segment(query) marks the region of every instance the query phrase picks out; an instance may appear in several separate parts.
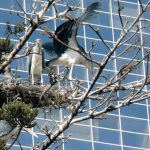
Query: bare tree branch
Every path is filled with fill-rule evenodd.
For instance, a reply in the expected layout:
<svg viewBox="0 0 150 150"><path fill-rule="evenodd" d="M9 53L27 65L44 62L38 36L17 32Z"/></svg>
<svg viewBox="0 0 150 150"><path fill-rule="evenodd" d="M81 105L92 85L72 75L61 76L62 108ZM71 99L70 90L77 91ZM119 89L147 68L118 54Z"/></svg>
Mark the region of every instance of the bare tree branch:
<svg viewBox="0 0 150 150"><path fill-rule="evenodd" d="M117 0L119 20L121 24L121 34L114 44L113 48L109 47L107 43L100 33L99 30L86 23L79 23L89 25L92 30L96 33L98 37L102 42L103 45L109 50L102 60L95 61L90 58L78 50L71 47L59 40L55 34L51 30L46 29L43 25L43 23L54 20L59 18L63 19L67 19L71 18L66 14L78 8L74 7L66 3L67 9L62 12L58 12L55 3L59 1L49 0L41 7L43 7L41 11L37 12L37 8L39 4L38 0L34 0L31 16L24 10L18 0L16 0L19 7L25 15L25 17L18 12L14 14L29 21L29 25L26 24L26 29L25 33L22 37L18 36L19 41L11 53L7 56L5 61L0 64L0 71L3 71L6 66L5 72L6 76L6 83L4 80L0 85L1 108L3 104L18 100L39 108L43 107L56 108L65 108L69 114L62 118L61 122L56 122L50 113L45 111L44 118L48 117L53 123L52 128L49 128L50 120L42 126L37 125L41 132L46 135L47 139L38 143L34 148L38 147L40 144L40 149L43 150L48 148L57 141L61 141L60 145L54 147L58 149L62 144L67 142L70 136L65 137L61 136L63 132L75 123L90 119L102 118L107 113L134 103L140 102L150 97L150 93L145 86L150 84L149 65L149 49L145 50L146 41L141 40L141 36L138 36L139 32L149 26L149 24L141 27L138 24L142 22L146 23L149 21L141 18L145 12L150 8L150 1L144 6L141 0L138 3L140 4L141 10L140 14L134 19L129 26L130 20L123 20L121 13L123 8L119 0ZM57 78L53 85L32 85L29 83L25 83L20 80L15 79L13 76L11 79L11 74L8 65L15 59L20 59L31 54L31 48L28 47L26 52L19 56L16 55L24 45L32 34L37 28L42 29L48 36L53 38L65 46L77 52L93 63L97 65L97 70L92 79L93 80L88 82L88 88L84 85L87 81L70 80L66 77L64 72L55 76ZM117 59L124 56L124 54L128 54L133 48L134 54L128 59L126 59L126 64L117 65L114 73L105 75L106 68L108 64ZM128 79L141 65L146 66L143 70L146 71L141 76L140 80L130 81ZM56 15L52 17L45 17L45 13L53 3ZM97 102L93 105L90 108L85 104L90 99ZM71 81L74 87L61 85L60 82L66 82ZM89 51L90 56L94 46L93 42L91 48ZM125 91L128 93L122 96L118 95ZM138 53L142 51L143 55L139 57ZM86 113L81 118L77 115ZM117 54L118 48L123 49ZM128 45L123 50L124 45ZM103 83L98 82L102 79ZM130 41L130 45L126 43ZM13 142L10 148L15 143ZM21 143L19 143L20 147L21 149ZM13 78L13 82L10 81ZM104 108L100 110L99 108Z"/></svg>
<svg viewBox="0 0 150 150"><path fill-rule="evenodd" d="M5 62L3 62L0 66L0 72L9 64L10 64L12 60L15 56L20 50L28 39L38 26L39 25L41 24L41 21L40 21L43 17L45 13L49 7L53 2L55 0L49 0L47 4L45 6L41 12L40 16L39 14L39 19L34 20L34 22L32 22L32 24L28 26L28 28L24 36L20 37L20 40L16 46L13 50L8 56Z"/></svg>

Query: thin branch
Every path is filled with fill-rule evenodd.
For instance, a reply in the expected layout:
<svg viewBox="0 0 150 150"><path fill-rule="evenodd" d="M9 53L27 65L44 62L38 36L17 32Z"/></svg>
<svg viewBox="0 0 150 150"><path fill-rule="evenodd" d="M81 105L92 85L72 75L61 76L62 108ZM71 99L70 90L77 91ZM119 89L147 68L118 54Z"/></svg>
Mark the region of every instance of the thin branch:
<svg viewBox="0 0 150 150"><path fill-rule="evenodd" d="M31 16L29 16L23 8L18 0L16 0L17 3L19 7L24 13L26 15L29 20L30 18L30 21L34 19L31 18Z"/></svg>
<svg viewBox="0 0 150 150"><path fill-rule="evenodd" d="M144 12L143 5L141 1L142 0L137 0L139 1L142 12Z"/></svg>
<svg viewBox="0 0 150 150"><path fill-rule="evenodd" d="M56 139L61 133L69 127L72 120L77 114L79 109L85 101L89 93L92 89L95 84L95 83L97 80L103 69L100 67L93 80L91 84L84 95L82 96L80 100L79 99L76 105L75 104L74 110L72 110L71 114L68 116L66 118L54 133L50 136L50 140L48 139L44 141L43 140L43 145L41 146L41 150L43 150L49 147Z"/></svg>
<svg viewBox="0 0 150 150"><path fill-rule="evenodd" d="M15 139L8 148L9 150L17 140L19 136L22 129L21 126L19 129L18 127L18 132L16 138Z"/></svg>
<svg viewBox="0 0 150 150"><path fill-rule="evenodd" d="M143 43L139 46L136 46L136 43L140 40L137 40L135 41L130 45L123 51L119 54L114 57L113 57L109 60L113 60L117 58L122 56L124 54L130 51L131 48L135 48L133 49L137 48L138 50L136 53L136 57L137 55L140 51L142 48L143 46L144 48L145 43ZM135 57L134 56L134 58L135 58ZM132 59L133 59L133 58L132 57Z"/></svg>
<svg viewBox="0 0 150 150"><path fill-rule="evenodd" d="M134 100L132 100L128 103L124 101L119 104L115 106L111 104L106 107L102 110L94 113L91 115L90 114L86 116L75 119L72 120L70 124L71 124L71 125L75 123L84 121L90 119L92 119L98 116L100 116L107 113L115 110L129 105L132 104L143 101L144 100L148 98L150 98L150 94L145 94L145 96L139 98Z"/></svg>
<svg viewBox="0 0 150 150"><path fill-rule="evenodd" d="M70 135L67 137L60 140L63 140L60 144L53 149L51 150L56 150L64 144L67 143L67 142L70 138L71 135Z"/></svg>
<svg viewBox="0 0 150 150"><path fill-rule="evenodd" d="M130 36L124 41L120 43L119 47L123 45L133 38L136 34L137 35L138 32L143 29L146 28L146 26L142 26L144 27L138 28L137 29L131 36ZM148 27L149 27L148 25L147 28Z"/></svg>
<svg viewBox="0 0 150 150"><path fill-rule="evenodd" d="M37 13L37 9L39 1L40 0L34 0L34 2L32 6L33 8L33 12L32 10L31 17L32 15Z"/></svg>
<svg viewBox="0 0 150 150"><path fill-rule="evenodd" d="M110 52L110 48L104 40L102 36L100 34L98 30L93 28L91 25L88 26L96 33L103 43L107 48Z"/></svg>
<svg viewBox="0 0 150 150"><path fill-rule="evenodd" d="M85 58L91 62L95 64L100 65L99 62L95 61L96 60L93 60L87 56L81 51L78 49L74 49L76 48L71 47L63 42L57 38L57 37L53 32L45 30L44 28L40 26L40 28L44 30L48 35L56 40L63 45L77 52Z"/></svg>
<svg viewBox="0 0 150 150"><path fill-rule="evenodd" d="M10 64L12 60L15 56L20 50L23 46L25 43L29 38L38 26L40 23L41 25L41 21L40 21L36 19L32 24L32 25L29 26L25 34L23 35L25 36L20 37L20 40L16 46L11 53L7 56L6 61L3 62L0 66L0 72L9 64ZM48 2L43 9L40 15L40 19L42 19L45 13L50 6L53 2L55 0L49 0Z"/></svg>
<svg viewBox="0 0 150 150"><path fill-rule="evenodd" d="M145 7L144 7L142 12L138 15L134 21L129 27L127 31L128 32L131 30L140 19L140 18L147 9L149 7L150 3L150 1L148 1L148 2Z"/></svg>
<svg viewBox="0 0 150 150"><path fill-rule="evenodd" d="M117 0L118 8L118 12L120 21L121 23L123 33L124 31L124 26L123 21L121 16L121 12L123 8L123 6L121 6L119 0Z"/></svg>
<svg viewBox="0 0 150 150"><path fill-rule="evenodd" d="M93 108L91 110L93 111L89 113L92 115L94 113L97 108L101 106L107 102L109 102L111 99L111 97L115 90L115 88L112 88L112 90L109 94L107 98L99 103Z"/></svg>

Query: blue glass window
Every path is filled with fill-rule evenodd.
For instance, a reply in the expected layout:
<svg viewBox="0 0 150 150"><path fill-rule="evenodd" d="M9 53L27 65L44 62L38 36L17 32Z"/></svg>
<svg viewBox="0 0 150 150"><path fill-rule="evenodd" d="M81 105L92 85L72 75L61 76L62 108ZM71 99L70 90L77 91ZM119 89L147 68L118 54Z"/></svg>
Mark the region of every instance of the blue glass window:
<svg viewBox="0 0 150 150"><path fill-rule="evenodd" d="M146 27L141 30L145 33L150 33L150 26L147 24L150 24L150 21L147 20L145 23L145 21L141 21L141 23L142 25L140 26L144 27ZM149 15L148 14L148 16L149 16ZM149 19L150 19L150 18L149 17Z"/></svg>
<svg viewBox="0 0 150 150"><path fill-rule="evenodd" d="M131 118L122 117L121 120L122 130L130 131L135 132L148 134L148 121L144 120L137 119Z"/></svg>
<svg viewBox="0 0 150 150"><path fill-rule="evenodd" d="M69 140L65 145L65 150L92 150L92 144L90 142L75 140Z"/></svg>
<svg viewBox="0 0 150 150"><path fill-rule="evenodd" d="M100 83L105 83L107 81L105 80L109 80L114 76L114 72L112 71L104 70L102 74L98 79L97 82Z"/></svg>
<svg viewBox="0 0 150 150"><path fill-rule="evenodd" d="M133 4L129 3L120 2L120 5L124 7L123 8L121 12L121 15L134 16L135 18L138 14L138 5ZM113 13L114 13L118 14L118 6L117 1L113 1L113 3L112 7Z"/></svg>
<svg viewBox="0 0 150 150"><path fill-rule="evenodd" d="M109 26L110 28L111 25L110 14L99 12L98 13L94 15L94 17L87 21L88 23L100 25L105 26Z"/></svg>
<svg viewBox="0 0 150 150"><path fill-rule="evenodd" d="M21 134L20 134L18 139L22 146L32 146L32 138L31 134L30 134L26 132L21 132Z"/></svg>
<svg viewBox="0 0 150 150"><path fill-rule="evenodd" d="M107 0L107 3L106 0L96 0L92 0L92 2L96 2L98 1L102 4L101 5L100 9L101 8L99 11L109 12L110 4L110 0ZM84 6L85 8L91 4L91 0L84 0Z"/></svg>
<svg viewBox="0 0 150 150"><path fill-rule="evenodd" d="M127 147L125 146L124 145L123 150L142 150L139 148Z"/></svg>
<svg viewBox="0 0 150 150"><path fill-rule="evenodd" d="M122 0L120 1L128 2L137 3L139 1L137 0ZM143 0L142 1L143 3Z"/></svg>
<svg viewBox="0 0 150 150"><path fill-rule="evenodd" d="M97 119L99 118L91 120L93 121L93 126L101 127L108 128L119 129L119 122L118 118L119 120L118 116L108 115L110 114L104 114L104 117L107 117L104 119L99 119L101 118Z"/></svg>
<svg viewBox="0 0 150 150"><path fill-rule="evenodd" d="M71 138L74 138L87 140L91 140L91 132L90 127L78 125L73 125L67 129L64 133L65 136L70 135L71 135Z"/></svg>
<svg viewBox="0 0 150 150"><path fill-rule="evenodd" d="M120 139L119 141L120 137L119 132L117 131L103 129L93 128L93 135L94 141L97 141L109 143L120 144Z"/></svg>
<svg viewBox="0 0 150 150"><path fill-rule="evenodd" d="M123 143L124 145L142 148L148 149L150 146L150 140L148 135L139 134L127 133L123 132Z"/></svg>
<svg viewBox="0 0 150 150"><path fill-rule="evenodd" d="M124 59L118 58L117 59L117 70L119 71L124 65L128 65L131 60ZM143 64L141 63L134 68L133 69L131 72L132 73L143 75ZM135 61L133 61L129 64L131 65L132 64L133 65L138 63ZM132 81L134 81L133 79ZM132 55L132 57L133 57L133 56Z"/></svg>
<svg viewBox="0 0 150 150"><path fill-rule="evenodd" d="M134 117L147 119L147 113L146 106L134 104L130 105L128 106L130 107L125 107L121 108L121 114L126 116L130 116Z"/></svg>
<svg viewBox="0 0 150 150"><path fill-rule="evenodd" d="M16 0L7 0L3 1L1 0L0 3L0 8L11 9L12 10L16 10L20 11L20 8L17 3ZM19 5L20 3L22 7L23 5L23 0L19 0Z"/></svg>
<svg viewBox="0 0 150 150"><path fill-rule="evenodd" d="M122 25L120 20L119 15L114 14L113 17L113 24L114 28L121 29L122 29ZM127 26L126 24L126 28L127 30L134 21L136 19L134 18L124 16L122 16L123 25L124 25L128 22ZM137 29L134 25L131 29L135 31L137 30Z"/></svg>
<svg viewBox="0 0 150 150"><path fill-rule="evenodd" d="M143 0L141 1L145 4L147 4L149 0Z"/></svg>
<svg viewBox="0 0 150 150"><path fill-rule="evenodd" d="M23 20L23 19L15 15L11 15L9 9L8 11L4 10L0 10L1 15L0 16L0 23L5 23L9 21L12 25L18 24L19 23L25 20ZM19 14L22 15L23 15L23 13Z"/></svg>
<svg viewBox="0 0 150 150"><path fill-rule="evenodd" d="M103 41L92 39L86 39L87 48L91 48L92 42L93 41L94 41L96 45L94 47L91 52L92 53L102 54L106 54L110 51L109 50L102 42ZM105 43L111 48L112 47L112 43L108 42Z"/></svg>
<svg viewBox="0 0 150 150"><path fill-rule="evenodd" d="M149 43L150 35L148 34L142 34L143 38L143 42L144 40L146 42L145 47L150 47L150 41Z"/></svg>
<svg viewBox="0 0 150 150"><path fill-rule="evenodd" d="M40 110L39 108L39 112L37 117L40 118L50 119L53 118L51 119L55 120L59 121L60 119L60 110L58 109L48 108L44 108L46 109L41 108Z"/></svg>
<svg viewBox="0 0 150 150"><path fill-rule="evenodd" d="M94 143L94 149L97 150L121 150L121 147L120 146L116 146L108 144Z"/></svg>
<svg viewBox="0 0 150 150"><path fill-rule="evenodd" d="M119 54L119 57L128 58L132 59L135 55L137 53L136 59L141 58L142 58L142 51L139 51L138 53L138 49L134 47L132 47L130 48L131 45L124 45L120 46L119 48L117 48L116 52L116 56L118 56ZM121 53L123 55L120 55Z"/></svg>

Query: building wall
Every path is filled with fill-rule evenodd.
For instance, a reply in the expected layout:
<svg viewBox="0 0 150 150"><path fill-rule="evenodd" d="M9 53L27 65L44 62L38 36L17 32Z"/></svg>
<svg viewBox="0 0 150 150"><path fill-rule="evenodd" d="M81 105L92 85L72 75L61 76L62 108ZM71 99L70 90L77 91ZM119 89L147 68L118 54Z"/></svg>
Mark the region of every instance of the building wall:
<svg viewBox="0 0 150 150"><path fill-rule="evenodd" d="M60 146L60 149L65 150L139 150L150 150L150 104L149 100L145 100L145 101L131 105L131 106L119 109L105 115L106 119L102 119L98 118L93 120L84 121L80 123L75 124L61 135L66 137L71 133L71 139L66 143ZM98 27L103 38L111 48L113 46L118 38L121 31L121 26L118 15L117 8L117 0L92 0L92 2L99 1L102 5L95 18L93 18L87 22ZM87 26L80 26L78 34L78 41L87 51L90 49L93 39L97 43L91 53L94 60L101 61L105 57L108 52L108 50L102 43L96 34ZM28 24L28 21L15 15L10 14L10 8L12 13L18 11L24 16L24 14L18 6L15 0L0 0L0 37L4 37L4 33L6 26L6 22L9 21L14 25L22 21ZM57 122L62 122L63 116L67 114L66 110L47 109L43 110L41 109L37 118L38 125L42 127L47 123L52 130L55 124L54 120ZM133 48L129 53L111 61L104 70L103 74L109 78L111 78L120 68L124 64L131 60L135 52ZM138 0L120 0L124 8L121 12L123 16L123 20L129 19L129 25L140 12L140 6ZM38 139L32 137L28 134L24 132L20 135L19 139L23 149L29 149L47 137L40 131L38 127L34 127L34 131L40 135ZM20 78L24 80L28 79L28 65L29 57L26 57L12 62L11 66ZM73 69L73 77L81 80L86 81L85 87L88 87L90 81L92 80L91 75L84 66L75 66ZM146 63L144 61L134 72L129 75L125 82L140 80L145 76ZM49 41L49 38L41 34L41 30L37 29L30 38L25 46L31 46L36 38L41 38L42 42ZM19 1L27 13L31 14L33 1L31 0L19 0ZM150 28L145 28L137 34L142 37L141 40L149 41L150 36L149 32ZM53 31L63 22L59 20L55 20L45 24ZM91 0L81 0L82 4L82 10L91 4ZM133 41L128 42L115 52L114 56L116 56ZM53 8L50 8L46 15L51 16L55 14ZM88 106L90 109L97 101L88 100ZM65 6L62 4L58 5L59 11L65 10ZM144 16L149 22L150 16L150 12L147 12ZM141 58L144 54L144 49L138 53L138 57ZM17 42L17 38L14 36L10 36L14 44ZM16 141L12 149L20 149L18 144ZM100 78L97 83L100 85L104 83L104 79ZM69 0L65 1L73 5L77 2ZM40 9L45 0L41 0L38 8ZM150 48L150 41L145 45L145 49ZM123 95L128 93L120 92L116 94L121 97ZM45 74L43 77L45 82L48 82ZM148 0L142 0L145 5ZM57 145L61 144L59 140L56 144ZM147 86L145 90L149 90L149 86ZM24 47L19 54L23 53ZM45 54L46 59L50 58ZM77 13L73 13L74 16ZM133 33L135 30L133 27ZM113 103L119 103L118 101Z"/></svg>

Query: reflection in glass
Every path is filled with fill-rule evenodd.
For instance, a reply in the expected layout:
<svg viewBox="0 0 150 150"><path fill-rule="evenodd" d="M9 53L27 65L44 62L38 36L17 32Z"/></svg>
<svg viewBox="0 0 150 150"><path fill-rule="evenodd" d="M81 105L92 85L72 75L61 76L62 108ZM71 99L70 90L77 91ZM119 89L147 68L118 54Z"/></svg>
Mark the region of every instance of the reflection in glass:
<svg viewBox="0 0 150 150"><path fill-rule="evenodd" d="M125 107L121 108L121 115L127 116L131 116L134 117L147 119L147 113L146 106L134 104L130 105L128 106L130 107Z"/></svg>
<svg viewBox="0 0 150 150"><path fill-rule="evenodd" d="M148 135L138 134L129 133L123 132L123 141L124 145L136 147L143 148L150 148L150 137Z"/></svg>
<svg viewBox="0 0 150 150"><path fill-rule="evenodd" d="M120 5L124 7L123 8L121 12L121 15L125 15L135 17L138 15L138 5L136 4L137 5L129 3L120 2ZM113 6L112 4L113 9L112 7L113 13L119 14L118 13L118 6L117 1L113 1Z"/></svg>
<svg viewBox="0 0 150 150"><path fill-rule="evenodd" d="M132 118L121 117L121 120L122 130L130 131L135 132L148 134L148 122L145 120L136 119Z"/></svg>
<svg viewBox="0 0 150 150"><path fill-rule="evenodd" d="M65 145L65 150L92 150L92 144L89 142L84 141L74 140L70 139Z"/></svg>
<svg viewBox="0 0 150 150"><path fill-rule="evenodd" d="M118 120L119 119L118 116L108 115L106 113L105 117L107 118L103 119L94 119L93 122L93 126L101 127L108 128L119 129L119 125Z"/></svg>
<svg viewBox="0 0 150 150"><path fill-rule="evenodd" d="M94 141L97 141L109 143L119 144L120 142L120 136L118 131L108 130L105 129L101 129L93 128L93 135Z"/></svg>
<svg viewBox="0 0 150 150"><path fill-rule="evenodd" d="M71 135L71 138L76 138L80 139L91 140L91 132L90 127L78 125L72 125L72 126L68 128L69 129L65 131L64 135L66 136Z"/></svg>
<svg viewBox="0 0 150 150"><path fill-rule="evenodd" d="M121 147L119 146L109 145L111 144L107 145L109 144L96 143L95 143L94 144L94 149L97 150L121 150Z"/></svg>

